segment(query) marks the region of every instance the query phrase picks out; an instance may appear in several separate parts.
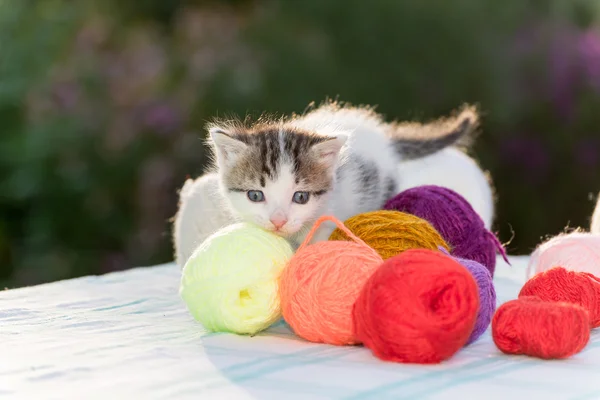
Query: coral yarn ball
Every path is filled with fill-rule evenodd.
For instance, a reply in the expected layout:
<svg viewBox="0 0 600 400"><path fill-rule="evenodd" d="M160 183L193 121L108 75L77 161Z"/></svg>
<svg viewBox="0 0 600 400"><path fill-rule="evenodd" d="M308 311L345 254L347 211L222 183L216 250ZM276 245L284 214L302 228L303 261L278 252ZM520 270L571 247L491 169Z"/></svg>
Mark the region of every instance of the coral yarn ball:
<svg viewBox="0 0 600 400"><path fill-rule="evenodd" d="M438 363L449 358L467 343L475 325L479 308L479 296L477 284L468 270L452 258L438 251L417 249L406 251L385 261L372 275L363 288L354 306L354 327L357 337L380 359L406 363Z"/></svg>
<svg viewBox="0 0 600 400"><path fill-rule="evenodd" d="M376 251L385 260L409 249L424 249L437 250L439 246L449 250L449 246L431 224L423 219L403 212L388 210L379 210L356 215L345 221L344 225L355 235L361 239ZM329 240L349 240L347 235L343 233L339 228L330 235Z"/></svg>
<svg viewBox="0 0 600 400"><path fill-rule="evenodd" d="M193 253L187 261L183 269L179 292L192 316L208 330L244 334L254 334L267 328L281 317L279 293L279 278L285 266L293 254L293 249L284 238L246 223L238 223L223 228L207 238Z"/></svg>
<svg viewBox="0 0 600 400"><path fill-rule="evenodd" d="M528 276L530 277L536 274L550 269L559 266L569 270L581 272L587 272L600 277L600 235L583 232L573 232L573 233L556 236L540 245L531 255L528 267Z"/></svg>
<svg viewBox="0 0 600 400"><path fill-rule="evenodd" d="M507 354L524 355L546 359L555 359L566 358L581 351L589 341L590 335L590 323L587 311L576 304L560 302L547 302L534 297L525 296L505 303L497 309L492 322L492 338L498 349Z"/></svg>
<svg viewBox="0 0 600 400"><path fill-rule="evenodd" d="M337 345L350 345L359 343L353 332L352 317L352 309L355 301L365 282L384 260L363 242L323 241L300 247L283 272L280 281L280 294L283 317L297 335L309 341ZM315 227L325 220L334 220L330 217L325 217L316 222ZM307 241L311 239L309 234Z"/></svg>
<svg viewBox="0 0 600 400"><path fill-rule="evenodd" d="M588 311L592 328L600 326L600 282L595 276L584 272L569 271L561 267L556 267L536 275L527 281L519 293L519 297L527 296L534 297L544 301L572 303L580 306Z"/></svg>
<svg viewBox="0 0 600 400"><path fill-rule="evenodd" d="M498 249L505 256L503 248L495 235L486 228L484 222L466 199L451 189L433 185L427 185L411 188L400 193L385 203L384 209L401 211L414 215L427 221L435 228L452 248L452 254L457 257L476 261L486 266L493 277L496 264L496 253Z"/></svg>

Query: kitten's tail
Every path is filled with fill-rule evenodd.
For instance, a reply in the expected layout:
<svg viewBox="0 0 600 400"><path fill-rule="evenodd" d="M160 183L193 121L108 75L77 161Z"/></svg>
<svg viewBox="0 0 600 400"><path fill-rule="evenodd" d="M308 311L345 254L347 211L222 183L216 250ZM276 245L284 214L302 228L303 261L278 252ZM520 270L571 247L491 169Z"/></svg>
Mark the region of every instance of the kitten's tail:
<svg viewBox="0 0 600 400"><path fill-rule="evenodd" d="M423 124L417 123L403 123L394 125L390 136L397 151L401 156L403 160L411 160L421 158L435 153L449 146L468 146L473 139L474 133L478 127L479 123L479 117L476 108L472 106L465 106L460 112L455 115L435 121Z"/></svg>

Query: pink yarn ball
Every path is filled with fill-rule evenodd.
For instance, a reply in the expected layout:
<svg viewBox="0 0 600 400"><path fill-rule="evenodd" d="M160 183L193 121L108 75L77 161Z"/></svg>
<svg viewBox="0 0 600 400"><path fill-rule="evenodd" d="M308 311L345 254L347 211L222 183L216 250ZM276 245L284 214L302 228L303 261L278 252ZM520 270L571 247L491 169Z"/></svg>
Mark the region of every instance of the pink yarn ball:
<svg viewBox="0 0 600 400"><path fill-rule="evenodd" d="M545 242L538 247L531 256L527 271L527 276L530 277L538 273L549 270L554 267L562 267L568 270L579 272L587 272L600 277L600 235L597 235L585 232L575 232L557 236Z"/></svg>

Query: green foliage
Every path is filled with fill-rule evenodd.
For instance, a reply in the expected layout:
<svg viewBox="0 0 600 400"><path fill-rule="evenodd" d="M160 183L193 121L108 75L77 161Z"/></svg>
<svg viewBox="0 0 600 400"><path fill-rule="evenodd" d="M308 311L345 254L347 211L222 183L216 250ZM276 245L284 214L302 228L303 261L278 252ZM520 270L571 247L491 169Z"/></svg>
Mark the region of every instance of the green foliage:
<svg viewBox="0 0 600 400"><path fill-rule="evenodd" d="M369 2L354 0L257 1L53 0L0 0L0 40L3 44L0 75L0 283L17 286L168 261L172 258L169 218L176 212L178 190L187 175L199 176L206 161L202 141L205 120L224 113L301 112L309 102L334 97L354 103L374 104L391 119L428 119L447 114L465 102L478 104L484 115L483 130L472 153L492 175L498 195L497 227L503 241L516 234L509 248L513 253L527 253L543 236L560 232L566 224L587 226L593 205L587 194L600 190L600 75L600 33L597 28L600 10L595 0L484 1L480 0L376 0Z"/></svg>

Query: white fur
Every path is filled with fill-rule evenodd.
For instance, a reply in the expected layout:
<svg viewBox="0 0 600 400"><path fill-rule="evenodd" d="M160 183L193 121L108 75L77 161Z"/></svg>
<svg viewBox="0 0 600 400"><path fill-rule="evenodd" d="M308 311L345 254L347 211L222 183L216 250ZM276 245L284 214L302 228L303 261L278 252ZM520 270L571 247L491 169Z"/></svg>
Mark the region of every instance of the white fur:
<svg viewBox="0 0 600 400"><path fill-rule="evenodd" d="M296 120L291 124L297 127L330 135L336 135L338 131L348 136L347 141L340 154L341 162L345 162L350 154L355 154L368 161L374 162L382 177L386 175L397 176L396 169L400 158L394 149L386 132L388 125L372 114L359 109L347 108L338 109L326 107L322 107ZM381 205L379 199L375 198L372 202L358 203L356 193L360 192L359 183L359 175L350 173L345 180L335 182L336 186L326 205L320 211L321 215L329 214L334 216L342 221L357 214L378 209ZM327 236L327 232L333 230L331 224L329 229L324 227L317 239ZM304 237L300 236L299 240Z"/></svg>
<svg viewBox="0 0 600 400"><path fill-rule="evenodd" d="M463 196L480 216L489 230L492 226L494 215L494 197L489 177L482 170L475 161L459 149L450 147L442 150L434 154L420 159L402 162L398 165L398 171L400 178L400 191L423 185L437 185L451 189ZM598 217L600 225L600 213Z"/></svg>
<svg viewBox="0 0 600 400"><path fill-rule="evenodd" d="M213 173L205 175L195 180L187 179L180 192L180 199L179 208L174 220L173 237L176 263L182 267L193 252L206 238L219 229L237 221L227 207L225 198L219 191L219 176Z"/></svg>
<svg viewBox="0 0 600 400"><path fill-rule="evenodd" d="M599 195L592 217L591 225L590 229L591 233L596 234L600 234L600 197Z"/></svg>
<svg viewBox="0 0 600 400"><path fill-rule="evenodd" d="M295 179L292 173L292 166L287 163L282 165L277 180L267 180L265 188L261 188L267 201L260 203L251 202L245 192L232 192L225 195L236 214L242 219L251 222L268 230L275 230L274 226L269 220L273 218L282 218L288 221L281 230L277 232L279 235L290 238L300 231L307 220L312 220L321 208L326 205L324 197L319 199L314 198L304 205L294 203L290 200L296 191L303 191L303 186L295 184Z"/></svg>

